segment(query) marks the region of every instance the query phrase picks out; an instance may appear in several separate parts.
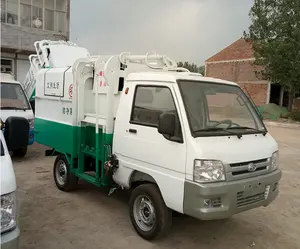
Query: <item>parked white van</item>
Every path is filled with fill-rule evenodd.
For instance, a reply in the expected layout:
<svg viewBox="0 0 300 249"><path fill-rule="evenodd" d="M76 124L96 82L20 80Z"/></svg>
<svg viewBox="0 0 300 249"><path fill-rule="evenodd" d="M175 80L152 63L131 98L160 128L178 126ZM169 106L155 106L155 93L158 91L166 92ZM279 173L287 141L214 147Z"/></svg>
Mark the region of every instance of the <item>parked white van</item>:
<svg viewBox="0 0 300 249"><path fill-rule="evenodd" d="M17 224L17 212L18 214L17 205L16 190L17 188L15 175L11 158L2 132L0 132L1 148L1 210L1 249L17 249L19 244L20 231Z"/></svg>
<svg viewBox="0 0 300 249"><path fill-rule="evenodd" d="M28 98L24 91L22 86L19 82L15 80L12 74L5 73L1 73L1 111L0 116L1 130L3 131L4 127L3 125L6 121L8 117L22 117L27 119L29 123L28 142L20 147L14 147L12 152L14 156L23 157L27 154L27 146L33 144L34 140L34 115Z"/></svg>

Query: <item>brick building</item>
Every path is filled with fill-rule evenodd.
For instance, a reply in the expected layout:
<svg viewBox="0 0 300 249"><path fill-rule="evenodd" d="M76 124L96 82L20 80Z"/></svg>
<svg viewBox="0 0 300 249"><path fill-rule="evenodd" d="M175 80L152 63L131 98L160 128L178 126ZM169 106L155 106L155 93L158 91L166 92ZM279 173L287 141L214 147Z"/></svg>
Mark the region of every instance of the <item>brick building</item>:
<svg viewBox="0 0 300 249"><path fill-rule="evenodd" d="M274 103L283 106L287 106L288 102L287 94L280 85L275 84L271 84L271 82L259 79L256 75L254 71L260 71L262 68L253 64L255 60L251 43L241 38L219 52L205 61L205 74L206 76L229 80L238 83L245 91L249 93L257 106L269 103Z"/></svg>
<svg viewBox="0 0 300 249"><path fill-rule="evenodd" d="M38 40L48 39L55 40L69 39L70 0L1 0L1 72L12 72L17 80L21 82L25 79L28 70L30 66L28 56L29 55L35 52L33 43Z"/></svg>

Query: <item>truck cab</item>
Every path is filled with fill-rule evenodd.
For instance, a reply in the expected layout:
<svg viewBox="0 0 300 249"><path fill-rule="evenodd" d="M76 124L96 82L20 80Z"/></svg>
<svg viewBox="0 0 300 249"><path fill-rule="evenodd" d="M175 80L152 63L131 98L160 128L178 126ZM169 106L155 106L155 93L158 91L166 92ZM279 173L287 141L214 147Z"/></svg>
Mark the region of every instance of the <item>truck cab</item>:
<svg viewBox="0 0 300 249"><path fill-rule="evenodd" d="M137 182L150 182L157 185L166 206L175 211L203 220L224 219L236 214L256 207L269 205L278 195L278 184L281 177L281 172L278 168L278 147L276 142L269 133L252 103L236 83L204 77L190 73L141 73L130 74L127 79L125 94L122 94L116 117L113 144L113 151L119 160L119 167L113 176L114 181L123 186L130 188ZM156 223L147 222L146 214L136 212L136 208L144 208L150 215L154 215L155 203L148 198L145 192L140 194L139 204L136 204L137 196L132 201L132 208L133 224L142 235Z"/></svg>
<svg viewBox="0 0 300 249"><path fill-rule="evenodd" d="M26 145L18 148L14 148L12 152L14 156L23 157L27 154L27 145L32 145L34 142L34 115L28 98L24 91L23 87L21 83L15 80L13 75L6 73L1 73L1 117L0 115L1 121L1 129L4 133L5 129L5 125L7 118L12 117L21 117L26 119L29 123L28 137L28 141Z"/></svg>

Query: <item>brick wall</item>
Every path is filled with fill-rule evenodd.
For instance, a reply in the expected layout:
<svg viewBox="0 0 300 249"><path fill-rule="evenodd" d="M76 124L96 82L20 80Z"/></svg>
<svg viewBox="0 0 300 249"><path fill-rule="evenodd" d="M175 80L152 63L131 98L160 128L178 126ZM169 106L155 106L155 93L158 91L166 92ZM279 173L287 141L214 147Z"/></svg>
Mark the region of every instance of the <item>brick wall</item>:
<svg viewBox="0 0 300 249"><path fill-rule="evenodd" d="M225 48L213 56L206 60L207 62L211 62L229 60L246 59L255 57L254 56L254 55L251 42L248 42L242 38L241 38L236 41Z"/></svg>
<svg viewBox="0 0 300 249"><path fill-rule="evenodd" d="M206 66L206 76L219 78L236 82L251 81L261 81L261 80L255 73L255 71L260 71L262 67L257 66L253 64L254 61L250 60L252 61L246 60L248 61L238 61L218 63L207 63Z"/></svg>
<svg viewBox="0 0 300 249"><path fill-rule="evenodd" d="M239 85L247 95L249 94L250 96L253 100L256 105L259 106L267 103L268 99L268 83L238 83Z"/></svg>
<svg viewBox="0 0 300 249"><path fill-rule="evenodd" d="M248 91L251 97L257 106L267 103L268 99L268 82L262 80L256 75L255 71L260 71L260 67L253 65L254 61L250 60L243 61L224 62L210 63L206 63L206 76L211 77L218 78L231 81L238 83L246 93ZM245 87L248 90L245 91Z"/></svg>

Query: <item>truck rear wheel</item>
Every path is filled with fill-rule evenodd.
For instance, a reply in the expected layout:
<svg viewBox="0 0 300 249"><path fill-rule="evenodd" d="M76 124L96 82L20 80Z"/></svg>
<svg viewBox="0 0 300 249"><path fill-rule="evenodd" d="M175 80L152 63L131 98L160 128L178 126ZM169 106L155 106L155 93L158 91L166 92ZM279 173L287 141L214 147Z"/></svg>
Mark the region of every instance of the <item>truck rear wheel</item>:
<svg viewBox="0 0 300 249"><path fill-rule="evenodd" d="M54 163L53 172L54 178L56 185L60 190L68 192L74 190L76 187L78 182L78 178L73 174L70 171L70 166L65 156L64 155L61 155L57 156L55 161Z"/></svg>
<svg viewBox="0 0 300 249"><path fill-rule="evenodd" d="M27 153L27 147L23 147L25 148L20 148L13 151L13 157L20 157L20 158L24 157Z"/></svg>
<svg viewBox="0 0 300 249"><path fill-rule="evenodd" d="M167 234L171 226L172 222L172 212L166 205L157 186L153 184L142 184L133 190L129 203L130 215L131 221L137 233L143 238L147 240L151 240L156 239L162 237Z"/></svg>

